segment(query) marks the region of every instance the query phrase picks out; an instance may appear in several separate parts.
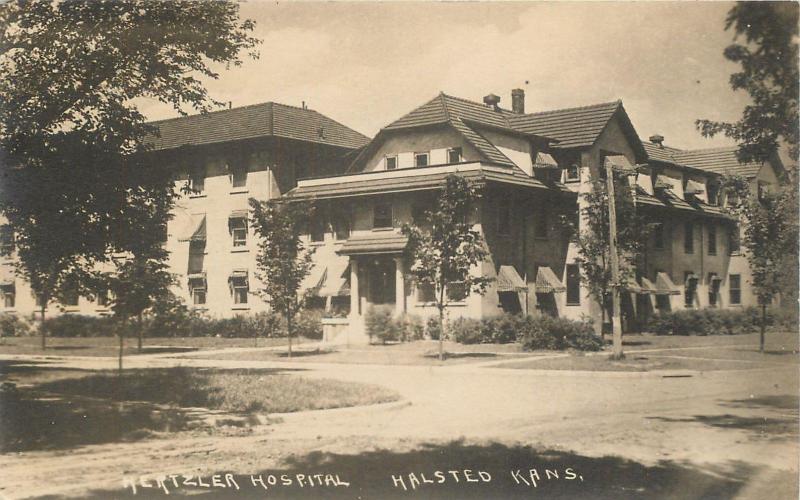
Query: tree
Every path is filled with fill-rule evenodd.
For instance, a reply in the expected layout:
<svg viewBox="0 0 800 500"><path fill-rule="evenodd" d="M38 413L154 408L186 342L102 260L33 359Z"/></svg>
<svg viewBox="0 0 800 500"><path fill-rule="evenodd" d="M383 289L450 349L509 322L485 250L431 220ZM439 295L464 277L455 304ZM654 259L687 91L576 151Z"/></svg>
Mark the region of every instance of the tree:
<svg viewBox="0 0 800 500"><path fill-rule="evenodd" d="M731 213L743 223L742 245L751 271L752 285L755 291L761 310L760 340L759 347L761 353L765 351L766 308L782 291L785 276L791 273L786 269L797 266L798 236L797 198L793 186L775 186L771 189L758 188L755 193L747 180L741 177L729 177L724 180L723 189L727 194Z"/></svg>
<svg viewBox="0 0 800 500"><path fill-rule="evenodd" d="M734 29L735 41L744 36L745 43L733 43L724 50L724 58L741 65L741 71L731 74L730 83L733 90L744 90L750 95L752 103L746 106L740 119L734 123L705 120L697 120L696 125L704 136L712 137L720 133L735 140L739 145L738 156L744 162L768 160L777 151L780 141L785 143L793 160L798 159L798 126L798 13L800 9L796 2L739 2L729 11L725 25L725 30Z"/></svg>
<svg viewBox="0 0 800 500"><path fill-rule="evenodd" d="M172 105L181 114L185 105L204 112L218 103L209 97L200 78L218 78L211 65L240 65L239 52L251 50L258 41L249 36L254 23L238 19L238 3L219 1L152 2L143 0L103 0L83 2L41 0L0 4L0 156L4 188L0 193L0 210L18 238L16 270L42 299L42 323L47 302L53 297L66 277L90 269L117 245L112 228L126 225L130 206L126 202L132 165L147 148L146 135L158 133L137 109L135 98L153 98Z"/></svg>
<svg viewBox="0 0 800 500"><path fill-rule="evenodd" d="M644 250L648 236L652 229L652 224L647 222L646 218L637 211L630 186L623 175L614 174L615 208L617 228L616 236L617 252L619 260L619 281L613 282L611 268L611 251L609 225L609 200L606 182L601 180L594 181L590 191L582 195L585 203L581 211L583 222L578 230L574 221L566 221L578 250L578 255L575 260L579 266L589 292L592 297L601 307L601 325L609 311L610 297L615 287L619 290L626 290L636 278L636 267Z"/></svg>
<svg viewBox="0 0 800 500"><path fill-rule="evenodd" d="M261 238L257 259L258 277L264 287L257 292L271 305L272 309L285 317L287 325L288 345L288 357L292 356L292 339L294 331L294 319L305 303L301 293L301 285L313 267L312 257L316 248L306 246L302 235L305 234L315 210L313 203L300 201L271 200L263 201L249 199L252 211L250 219L256 234Z"/></svg>
<svg viewBox="0 0 800 500"><path fill-rule="evenodd" d="M444 313L457 289L461 295L472 293L484 294L491 278L471 275L472 268L480 264L489 255L481 233L473 229L469 219L472 211L477 205L481 197L479 189L457 174L451 174L446 177L444 188L438 195L435 208L424 212L421 228L413 223L403 225L402 232L409 240L406 254L411 277L418 285L431 287L434 292L434 299L439 315L439 360L444 360L443 341L445 335Z"/></svg>

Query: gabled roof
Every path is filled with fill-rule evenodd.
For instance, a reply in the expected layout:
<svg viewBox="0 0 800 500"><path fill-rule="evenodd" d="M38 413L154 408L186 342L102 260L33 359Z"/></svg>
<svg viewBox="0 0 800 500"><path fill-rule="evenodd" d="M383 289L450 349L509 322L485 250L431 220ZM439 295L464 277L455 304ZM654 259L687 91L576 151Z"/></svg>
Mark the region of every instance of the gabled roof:
<svg viewBox="0 0 800 500"><path fill-rule="evenodd" d="M621 106L621 101L615 101L588 106L547 111L513 116L511 120L512 125L518 130L554 138L558 140L560 148L591 146L617 111Z"/></svg>
<svg viewBox="0 0 800 500"><path fill-rule="evenodd" d="M351 149L361 148L369 142L368 137L316 111L272 102L267 102L248 106L152 122L160 131L160 137L150 137L145 140L151 142L155 150L171 149L186 145L203 145L263 137L280 137Z"/></svg>
<svg viewBox="0 0 800 500"><path fill-rule="evenodd" d="M480 103L440 93L438 96L388 125L383 130L393 130L445 123L453 119L460 119L482 125L514 131L509 122L509 116L514 114L510 111L500 108L496 109Z"/></svg>
<svg viewBox="0 0 800 500"><path fill-rule="evenodd" d="M737 175L747 177L755 177L764 164L755 162L741 163L737 156L738 147L734 146L728 147L693 150L682 150L677 148L659 145L642 141L649 159L661 162L668 163L681 167L686 167L722 175ZM778 168L782 170L782 165L778 162Z"/></svg>

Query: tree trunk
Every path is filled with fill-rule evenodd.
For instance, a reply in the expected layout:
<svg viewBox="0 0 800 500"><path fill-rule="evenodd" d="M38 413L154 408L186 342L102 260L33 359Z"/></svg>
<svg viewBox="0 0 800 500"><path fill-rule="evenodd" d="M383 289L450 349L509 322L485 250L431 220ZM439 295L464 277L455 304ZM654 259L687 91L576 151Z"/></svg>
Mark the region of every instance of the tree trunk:
<svg viewBox="0 0 800 500"><path fill-rule="evenodd" d="M46 328L45 324L46 304L43 298L43 304L40 309L41 313L40 331L41 339L41 349L44 350L46 349Z"/></svg>
<svg viewBox="0 0 800 500"><path fill-rule="evenodd" d="M292 323L292 315L288 312L286 316L287 318L287 325L288 347L288 358L292 358L292 332L293 328Z"/></svg>
<svg viewBox="0 0 800 500"><path fill-rule="evenodd" d="M124 323L121 328L120 327L118 332L119 342L118 364L119 376L122 377L123 363L124 336L125 327Z"/></svg>
<svg viewBox="0 0 800 500"><path fill-rule="evenodd" d="M764 354L765 346L765 338L766 316L766 310L767 306L765 301L761 305L762 313L761 317L760 334L760 339L759 352Z"/></svg>
<svg viewBox="0 0 800 500"><path fill-rule="evenodd" d="M139 313L137 322L138 332L138 347L137 352L141 354L143 349L143 322L142 313Z"/></svg>
<svg viewBox="0 0 800 500"><path fill-rule="evenodd" d="M443 341L444 337L444 308L440 306L439 308L439 326L440 330L439 335L439 345L438 347L439 361L443 361L444 359Z"/></svg>

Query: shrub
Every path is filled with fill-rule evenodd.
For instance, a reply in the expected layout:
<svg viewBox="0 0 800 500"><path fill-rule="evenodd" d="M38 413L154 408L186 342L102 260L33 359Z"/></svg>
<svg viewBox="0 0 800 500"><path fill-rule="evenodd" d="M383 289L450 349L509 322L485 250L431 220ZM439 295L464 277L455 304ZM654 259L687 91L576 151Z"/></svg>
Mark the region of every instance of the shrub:
<svg viewBox="0 0 800 500"><path fill-rule="evenodd" d="M524 326L520 334L519 339L524 350L548 349L552 350L575 349L586 351L599 351L602 347L602 340L595 335L591 323L582 321L575 321L563 318L556 318L544 315L535 317L528 317L520 324Z"/></svg>
<svg viewBox="0 0 800 500"><path fill-rule="evenodd" d="M5 337L9 337L13 336L16 337L30 335L32 331L30 325L24 320L13 314L0 314L0 336Z"/></svg>
<svg viewBox="0 0 800 500"><path fill-rule="evenodd" d="M441 334L441 330L439 322L438 317L431 316L427 319L425 329L427 335L429 339L434 340L439 340Z"/></svg>
<svg viewBox="0 0 800 500"><path fill-rule="evenodd" d="M114 336L117 332L114 320L110 317L97 317L80 315L67 314L51 318L45 320L45 328L48 336L53 337L103 337Z"/></svg>
<svg viewBox="0 0 800 500"><path fill-rule="evenodd" d="M449 336L456 342L464 344L469 344L486 343L484 332L484 323L479 320L468 318L459 318L449 324Z"/></svg>
<svg viewBox="0 0 800 500"><path fill-rule="evenodd" d="M305 310L295 317L295 325L294 327L296 336L302 336L311 339L321 340L323 336L322 325L321 319L322 319L324 312L319 309L308 309L310 310Z"/></svg>
<svg viewBox="0 0 800 500"><path fill-rule="evenodd" d="M422 320L419 316L407 314L403 316L402 321L401 341L407 341L422 340L425 335L425 326Z"/></svg>
<svg viewBox="0 0 800 500"><path fill-rule="evenodd" d="M718 309L682 310L657 314L651 317L647 323L646 330L657 335L688 335L743 334L759 332L761 321L761 310L755 306L742 309ZM797 327L797 320L796 311L783 309L767 309L766 325L771 330L787 330L795 331Z"/></svg>
<svg viewBox="0 0 800 500"><path fill-rule="evenodd" d="M400 336L400 327L393 317L394 308L390 306L373 306L366 312L365 319L366 330L371 342L374 337L383 343L389 341L398 340Z"/></svg>

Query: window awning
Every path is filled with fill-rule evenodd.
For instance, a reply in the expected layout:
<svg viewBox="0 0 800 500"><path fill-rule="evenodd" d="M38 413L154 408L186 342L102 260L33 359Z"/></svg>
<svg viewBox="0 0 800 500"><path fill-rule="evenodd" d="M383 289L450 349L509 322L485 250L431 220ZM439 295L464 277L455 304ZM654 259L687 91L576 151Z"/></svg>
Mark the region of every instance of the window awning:
<svg viewBox="0 0 800 500"><path fill-rule="evenodd" d="M547 153L539 152L536 156L533 166L534 168L551 169L560 169L558 164L551 155Z"/></svg>
<svg viewBox="0 0 800 500"><path fill-rule="evenodd" d="M249 214L248 210L244 209L240 210L234 210L230 213L229 218L230 219L237 219L242 218L247 219Z"/></svg>
<svg viewBox="0 0 800 500"><path fill-rule="evenodd" d="M0 286L6 287L14 285L15 281L15 274L13 268L9 266L2 265L0 268Z"/></svg>
<svg viewBox="0 0 800 500"><path fill-rule="evenodd" d="M605 163L611 165L612 170L622 172L631 173L635 173L635 169L633 165L629 162L625 156L621 155L613 155L605 157Z"/></svg>
<svg viewBox="0 0 800 500"><path fill-rule="evenodd" d="M561 282L551 269L550 267L542 266L538 268L535 287L537 293L554 293L552 292L560 293L566 291L566 287Z"/></svg>
<svg viewBox="0 0 800 500"><path fill-rule="evenodd" d="M705 189L702 183L692 180L687 180L686 186L684 190L684 194L689 195L693 195L705 193Z"/></svg>
<svg viewBox="0 0 800 500"><path fill-rule="evenodd" d="M243 269L239 268L241 269L236 269L232 270L231 275L230 273L229 279L243 279L241 278L247 279L248 277L248 271L247 269Z"/></svg>
<svg viewBox="0 0 800 500"><path fill-rule="evenodd" d="M681 290L675 285L667 274L663 272L659 272L657 276L656 283L656 294L661 295L681 295Z"/></svg>
<svg viewBox="0 0 800 500"><path fill-rule="evenodd" d="M318 294L319 289L323 285L327 271L327 267L324 265L315 265L310 271L310 272L302 281L300 285L300 291L303 292L310 291L314 294Z"/></svg>
<svg viewBox="0 0 800 500"><path fill-rule="evenodd" d="M629 279L626 283L624 287L624 290L631 293L644 293L641 286L633 279Z"/></svg>
<svg viewBox="0 0 800 500"><path fill-rule="evenodd" d="M497 286L498 292L518 292L527 290L527 287L524 281L519 275L513 266L500 266L500 267L497 277Z"/></svg>
<svg viewBox="0 0 800 500"><path fill-rule="evenodd" d="M206 272L198 272L196 273L191 273L187 275L187 279L190 281L197 280L205 280L206 278Z"/></svg>
<svg viewBox="0 0 800 500"><path fill-rule="evenodd" d="M408 243L408 237L390 230L385 232L375 232L370 234L354 236L345 241L343 246L336 252L341 255L389 254L394 253L402 253L405 249Z"/></svg>
<svg viewBox="0 0 800 500"><path fill-rule="evenodd" d="M641 280L641 287L640 285L641 292L639 293L646 294L657 294L658 292L657 287L648 279L642 276Z"/></svg>
<svg viewBox="0 0 800 500"><path fill-rule="evenodd" d="M346 296L350 295L349 288L349 259L345 258L338 258L328 266L324 278L324 282L320 288L318 294L323 297Z"/></svg>
<svg viewBox="0 0 800 500"><path fill-rule="evenodd" d="M684 285L687 286L692 286L696 285L699 280L698 276L692 273L686 276Z"/></svg>
<svg viewBox="0 0 800 500"><path fill-rule="evenodd" d="M206 214L195 214L190 216L190 220L177 240L181 242L192 241L205 241L207 237L206 233Z"/></svg>
<svg viewBox="0 0 800 500"><path fill-rule="evenodd" d="M672 189L672 184L665 175L657 175L654 184L654 189Z"/></svg>
<svg viewBox="0 0 800 500"><path fill-rule="evenodd" d="M712 282L721 282L722 280L723 279L719 276L715 274L710 278Z"/></svg>

